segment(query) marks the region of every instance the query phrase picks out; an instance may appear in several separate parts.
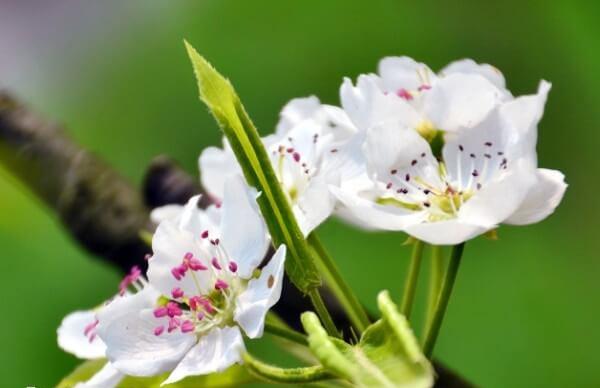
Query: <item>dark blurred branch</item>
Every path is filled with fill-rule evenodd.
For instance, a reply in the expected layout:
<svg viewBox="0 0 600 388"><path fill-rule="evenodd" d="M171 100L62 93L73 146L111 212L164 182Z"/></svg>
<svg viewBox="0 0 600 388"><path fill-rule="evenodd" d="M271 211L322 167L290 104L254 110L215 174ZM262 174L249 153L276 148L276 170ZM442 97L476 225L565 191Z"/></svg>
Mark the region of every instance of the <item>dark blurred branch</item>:
<svg viewBox="0 0 600 388"><path fill-rule="evenodd" d="M61 127L43 119L6 93L0 91L0 162L17 177L56 213L73 238L88 251L118 267L125 273L135 264L145 266L144 256L151 251L139 236L139 231L154 229L149 219L149 208L175 203L183 204L192 196L202 191L199 184L168 157L160 156L152 161L146 173L141 196L137 189L99 158L72 141ZM284 286L284 293L275 310L287 323L299 329L299 313L310 309L310 303L288 281ZM436 361L435 368L439 376L435 387L452 388L464 388L473 386ZM349 323L337 302L332 296L325 293L325 301L340 327L349 327ZM200 206L207 206L211 200L208 196L204 196Z"/></svg>
<svg viewBox="0 0 600 388"><path fill-rule="evenodd" d="M73 142L66 134L63 128L40 117L6 93L0 91L0 160L10 172L16 176L54 211L73 237L87 250L125 270L140 262L148 250L138 236L140 230L148 226L149 222L147 210L138 191L127 181L100 159Z"/></svg>

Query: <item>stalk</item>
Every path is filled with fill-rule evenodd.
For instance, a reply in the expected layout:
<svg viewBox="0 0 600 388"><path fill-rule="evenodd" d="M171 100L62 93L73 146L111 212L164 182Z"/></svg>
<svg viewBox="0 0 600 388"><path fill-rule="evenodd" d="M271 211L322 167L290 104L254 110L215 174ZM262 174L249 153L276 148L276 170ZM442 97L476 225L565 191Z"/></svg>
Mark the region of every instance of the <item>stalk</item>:
<svg viewBox="0 0 600 388"><path fill-rule="evenodd" d="M317 264L319 266L327 284L331 289L335 296L341 304L353 325L357 329L360 335L370 324L370 320L363 306L358 299L353 291L345 281L341 275L334 261L328 253L315 233L311 233L306 240L314 250L318 257Z"/></svg>
<svg viewBox="0 0 600 388"><path fill-rule="evenodd" d="M433 316L426 333L423 346L423 353L429 358L431 357L441 326L457 275L464 249L465 243L461 243L453 247L450 260L434 311Z"/></svg>
<svg viewBox="0 0 600 388"><path fill-rule="evenodd" d="M404 291L400 306L401 313L408 319L410 316L412 310L420 268L421 266L424 243L419 240L415 240L411 256L411 259L404 286Z"/></svg>

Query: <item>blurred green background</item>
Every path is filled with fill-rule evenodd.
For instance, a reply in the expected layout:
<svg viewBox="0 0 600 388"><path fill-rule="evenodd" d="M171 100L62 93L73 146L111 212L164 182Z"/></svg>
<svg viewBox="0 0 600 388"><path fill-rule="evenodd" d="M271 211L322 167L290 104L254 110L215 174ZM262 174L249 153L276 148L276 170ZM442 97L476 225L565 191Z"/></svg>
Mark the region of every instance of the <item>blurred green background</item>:
<svg viewBox="0 0 600 388"><path fill-rule="evenodd" d="M292 97L314 94L329 103L337 103L341 78L375 70L378 59L390 55L409 55L438 69L450 61L465 57L493 64L503 71L514 94L534 93L541 77L554 83L540 128L538 151L541 166L563 170L570 185L562 204L553 216L541 224L525 227L501 227L498 242L481 239L469 243L436 352L439 358L482 387L600 387L598 370L600 267L598 173L600 70L600 3L573 1L434 2L430 1L129 1L81 2L72 0L23 2L2 0L0 4L0 86L8 87L45 115L65 124L77 140L111 162L121 173L138 183L150 158L164 152L179 160L190 173L197 173L197 157L204 146L219 143L220 135L206 109L199 103L193 75L181 40L186 38L234 83L254 121L265 135L274 128L280 108ZM52 386L79 362L56 347L55 329L66 312L95 305L115 291L119 273L80 250L63 231L54 216L4 170L0 170L0 292L4 313L0 323L0 358L3 386ZM364 302L373 308L376 292L387 287L398 297L410 249L401 245L404 235L360 232L331 219L319 232Z"/></svg>

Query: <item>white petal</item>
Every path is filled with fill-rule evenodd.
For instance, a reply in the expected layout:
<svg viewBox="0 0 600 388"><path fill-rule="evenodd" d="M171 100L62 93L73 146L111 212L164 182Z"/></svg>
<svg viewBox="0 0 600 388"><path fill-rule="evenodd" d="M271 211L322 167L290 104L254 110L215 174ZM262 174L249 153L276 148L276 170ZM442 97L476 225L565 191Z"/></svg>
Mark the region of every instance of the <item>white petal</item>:
<svg viewBox="0 0 600 388"><path fill-rule="evenodd" d="M424 153L426 156L426 163L436 172L438 164L432 154L431 149L428 142L415 131L403 127L397 123L388 123L386 124L378 125L371 128L367 131L367 135L363 150L368 163L369 172L375 175L378 180L385 180L391 169L409 167L414 159L422 159L420 155Z"/></svg>
<svg viewBox="0 0 600 388"><path fill-rule="evenodd" d="M502 90L506 88L506 83L503 74L496 68L488 64L479 64L471 59L464 59L452 62L440 71L440 75L447 75L455 73L478 74L484 77L500 89Z"/></svg>
<svg viewBox="0 0 600 388"><path fill-rule="evenodd" d="M507 219L522 203L529 190L536 183L535 170L530 167L527 162L517 161L513 165L507 172L502 174L497 178L485 184L481 190L475 192L473 196L459 210L458 217L461 221L470 224L478 225L489 228L493 227Z"/></svg>
<svg viewBox="0 0 600 388"><path fill-rule="evenodd" d="M567 187L567 185L564 181L564 176L560 171L544 169L538 169L536 174L537 180L534 186L530 189L525 198L519 207L505 222L511 224L521 225L539 222L553 213L555 209L561 201Z"/></svg>
<svg viewBox="0 0 600 388"><path fill-rule="evenodd" d="M384 86L388 91L395 91L401 88L408 90L416 90L424 84L431 85L435 75L426 64L417 62L409 57L404 56L402 57L387 57L382 59L379 63L378 68L378 72L383 80Z"/></svg>
<svg viewBox="0 0 600 388"><path fill-rule="evenodd" d="M166 372L173 369L185 354L196 342L196 337L193 333L184 334L178 331L170 333L165 332L159 336L154 335L154 328L166 322L166 318L159 319L154 317L153 310L160 294L148 285L144 290L131 296L119 297L103 308L98 314L99 323L97 332L107 346L106 355L116 369L126 374L134 376L150 376Z"/></svg>
<svg viewBox="0 0 600 388"><path fill-rule="evenodd" d="M173 268L182 264L185 254L190 252L207 266L210 257L195 239L191 232L179 228L170 221L163 221L159 225L153 237L152 246L154 254L149 261L149 265L147 273L148 278L151 284L159 290L163 295L170 295L173 288L180 287L186 295L191 295L202 294L210 291L213 285L210 271L196 271L194 275L198 281L197 284L189 272L180 280L176 280L171 272ZM196 236L199 238L200 231Z"/></svg>
<svg viewBox="0 0 600 388"><path fill-rule="evenodd" d="M538 90L537 94L533 95L522 96L515 99L502 105L499 109L500 116L505 123L519 133L521 145L521 149L523 149L523 154L535 162L537 161L535 148L537 140L537 126L543 114L547 96L551 88L551 84L546 81L541 81Z"/></svg>
<svg viewBox="0 0 600 388"><path fill-rule="evenodd" d="M268 263L263 269L259 278L250 280L246 289L237 299L234 318L244 330L246 334L249 338L256 338L261 337L263 333L265 317L268 311L279 299L281 295L284 272L284 265L286 253L286 245L281 245Z"/></svg>
<svg viewBox="0 0 600 388"><path fill-rule="evenodd" d="M433 245L454 245L468 240L487 231L489 229L478 225L467 224L457 219L453 219L444 221L416 223L407 227L405 231L410 235L418 239Z"/></svg>
<svg viewBox="0 0 600 388"><path fill-rule="evenodd" d="M363 198L356 194L339 188L334 186L329 186L330 190L336 197L346 208L345 216L350 217L356 224L368 229L372 228L386 230L400 231L412 224L421 222L426 215L424 212L417 212L397 207L380 205L372 200Z"/></svg>
<svg viewBox="0 0 600 388"><path fill-rule="evenodd" d="M277 135L284 135L297 124L306 119L310 118L314 118L314 116L321 106L319 99L315 96L308 96L310 97L298 98L293 99L285 105L280 114L280 119L275 130Z"/></svg>
<svg viewBox="0 0 600 388"><path fill-rule="evenodd" d="M153 223L158 224L163 220L174 220L178 218L181 214L183 210L183 206L175 204L168 205L162 206L153 209L150 214L150 218Z"/></svg>
<svg viewBox="0 0 600 388"><path fill-rule="evenodd" d="M226 188L223 206L223 213L221 227L222 242L230 258L238 264L238 275L244 279L250 277L254 269L260 264L266 253L269 242L266 227L258 208L256 201L256 190L247 186L241 177L236 176L229 179L226 183Z"/></svg>
<svg viewBox="0 0 600 388"><path fill-rule="evenodd" d="M393 93L386 94L379 85L380 79L374 75L360 75L355 88L350 80L346 78L340 89L340 94L342 106L352 121L359 130L365 130L375 125L388 122L399 122L408 127L415 127L421 120L421 115L407 102Z"/></svg>
<svg viewBox="0 0 600 388"><path fill-rule="evenodd" d="M433 88L423 95L423 107L426 117L439 129L446 131L455 131L462 127L473 127L479 123L500 103L502 95L500 90L485 78L476 74L470 74L455 73L440 79Z"/></svg>
<svg viewBox="0 0 600 388"><path fill-rule="evenodd" d="M112 388L117 386L125 376L125 375L120 372L109 362L107 362L100 371L99 371L88 380L85 382L76 384L74 388Z"/></svg>
<svg viewBox="0 0 600 388"><path fill-rule="evenodd" d="M86 311L76 311L66 316L61 323L57 331L59 347L68 352L73 354L79 358L86 359L93 359L105 357L105 345L101 339L97 336L90 342L89 337L84 334L85 328L89 325L96 321L96 313L93 309Z"/></svg>
<svg viewBox="0 0 600 388"><path fill-rule="evenodd" d="M241 363L241 354L245 349L242 336L238 327L226 327L224 328L215 328L205 335L200 340L185 356L165 381L161 385L171 384L189 376L210 374L223 371L235 363Z"/></svg>
<svg viewBox="0 0 600 388"><path fill-rule="evenodd" d="M241 174L241 169L229 144L225 138L223 140L223 148L212 147L208 147L203 150L199 158L200 177L202 185L207 192L218 200L222 200L224 196L225 181L230 175Z"/></svg>

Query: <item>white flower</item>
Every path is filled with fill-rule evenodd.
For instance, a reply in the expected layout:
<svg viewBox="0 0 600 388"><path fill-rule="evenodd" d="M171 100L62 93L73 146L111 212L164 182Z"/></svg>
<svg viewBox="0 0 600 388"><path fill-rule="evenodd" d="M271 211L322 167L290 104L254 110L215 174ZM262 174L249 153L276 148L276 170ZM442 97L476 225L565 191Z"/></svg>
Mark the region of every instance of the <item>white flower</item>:
<svg viewBox="0 0 600 388"><path fill-rule="evenodd" d="M284 107L275 134L263 138L263 142L270 155L272 164L278 179L291 205L302 232L307 235L330 215L334 209L335 201L328 189L329 184L347 180L351 171L347 169L339 169L342 158L337 156L356 132L355 128L343 110L337 107L321 104L315 96L293 100ZM203 186L212 196L218 199L223 197L223 182L232 174L241 174L241 170L228 143L224 141L223 148L209 147L202 152L199 162Z"/></svg>
<svg viewBox="0 0 600 388"><path fill-rule="evenodd" d="M63 320L57 331L58 345L64 350L82 359L98 359L105 358L105 343L96 335L96 329L98 322L95 309L86 311L76 311L67 315ZM87 381L76 385L77 388L105 388L116 387L124 376L108 362L105 366Z"/></svg>
<svg viewBox="0 0 600 388"><path fill-rule="evenodd" d="M470 60L464 60L451 63L437 75L425 65L407 57L387 57L379 63L379 75L372 74L358 76L356 88L349 79L345 79L340 91L342 106L359 130L366 130L372 126L391 121L400 122L403 126L415 129L428 138L433 136L436 130L453 131L478 125L499 104L513 97L505 87L504 78L498 70L487 64L480 65Z"/></svg>
<svg viewBox="0 0 600 388"><path fill-rule="evenodd" d="M188 376L218 372L241 360L241 353L244 348L240 326L250 339L262 336L266 312L278 301L281 293L286 249L282 244L256 279L255 271L265 254L269 244L269 238L255 201L256 191L249 189L238 176L226 181L222 208L203 211L197 207L198 197L191 198L181 214L174 219L161 221L153 238L153 256L149 261L148 277L150 285L134 295L116 299L99 313L98 333L107 345L106 355L115 368L129 375L148 376L173 371L164 383L172 383Z"/></svg>
<svg viewBox="0 0 600 388"><path fill-rule="evenodd" d="M350 210L355 218L374 228L404 231L417 238L433 244L457 244L494 228L501 223L526 224L539 221L551 214L560 201L566 188L562 173L552 170L538 169L535 149L538 125L551 84L543 81L536 95L513 98L504 88L504 78L488 65L477 65L471 61L463 61L452 64L437 77L428 68L407 58L387 58L380 65L381 76L360 76L356 89L346 81L341 90L343 106L364 134L363 151L372 188L355 190L331 186L332 191ZM423 125L445 132L442 160L438 162L424 136L428 135ZM385 93L396 88L397 94Z"/></svg>

